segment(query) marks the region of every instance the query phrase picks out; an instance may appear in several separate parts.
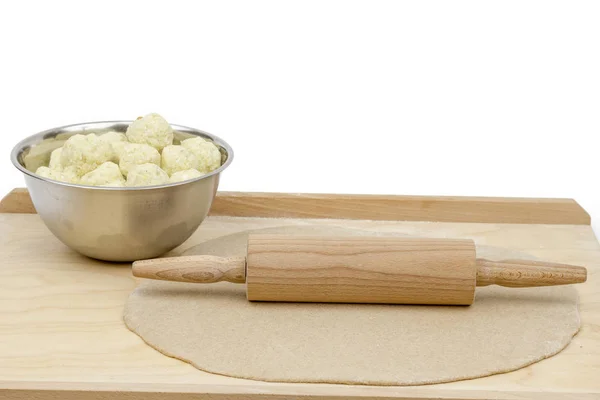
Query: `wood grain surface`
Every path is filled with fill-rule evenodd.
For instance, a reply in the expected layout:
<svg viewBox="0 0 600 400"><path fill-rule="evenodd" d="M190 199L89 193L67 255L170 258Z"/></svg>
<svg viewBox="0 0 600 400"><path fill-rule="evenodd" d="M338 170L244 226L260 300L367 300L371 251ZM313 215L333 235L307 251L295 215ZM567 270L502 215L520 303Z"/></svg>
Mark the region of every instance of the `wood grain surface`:
<svg viewBox="0 0 600 400"><path fill-rule="evenodd" d="M247 299L253 301L320 302L407 304L468 305L473 302L476 283L475 246L472 240L386 237L325 237L265 234L252 234L248 240L247 271Z"/></svg>
<svg viewBox="0 0 600 400"><path fill-rule="evenodd" d="M325 218L342 219L459 222L549 224L590 224L590 218L586 211L572 199L541 199L507 198L420 196L316 194L260 193L248 193L220 192L211 209L211 215L247 217L286 218Z"/></svg>
<svg viewBox="0 0 600 400"><path fill-rule="evenodd" d="M316 218L339 219L459 222L590 225L590 215L578 203L571 199L496 198L490 197L452 197L430 196L309 194L223 192L218 192L211 208L210 215L222 216L280 218ZM26 189L20 188L12 191L0 201L0 212L9 213L34 213L35 209Z"/></svg>
<svg viewBox="0 0 600 400"><path fill-rule="evenodd" d="M136 261L132 265L132 272L135 277L159 280L194 283L208 284L223 281L234 283L245 283L246 279L246 261L245 257L222 257L206 255L197 255L195 256L167 257Z"/></svg>
<svg viewBox="0 0 600 400"><path fill-rule="evenodd" d="M129 264L113 264L90 260L74 253L53 237L36 214L0 214L0 253L4 257L0 266L0 399L37 400L79 399L84 400L114 400L279 399L336 399L399 398L406 399L587 400L600 399L600 247L590 227L585 225L550 225L434 223L391 221L366 221L209 217L190 239L169 256L177 256L201 241L244 230L289 225L308 225L315 224L387 232L397 232L412 236L473 239L479 245L504 247L531 254L539 259L588 267L588 282L576 286L580 299L582 328L567 348L557 355L514 372L452 383L414 387L378 387L343 385L264 383L204 373L183 362L160 354L127 329L122 320L123 306L135 284Z"/></svg>
<svg viewBox="0 0 600 400"><path fill-rule="evenodd" d="M0 200L0 213L36 213L36 211L28 191L26 188L17 188L14 189Z"/></svg>
<svg viewBox="0 0 600 400"><path fill-rule="evenodd" d="M585 267L539 261L517 260L508 260L492 261L484 259L477 259L477 286L499 285L500 286L516 288L584 283L587 278L587 272Z"/></svg>

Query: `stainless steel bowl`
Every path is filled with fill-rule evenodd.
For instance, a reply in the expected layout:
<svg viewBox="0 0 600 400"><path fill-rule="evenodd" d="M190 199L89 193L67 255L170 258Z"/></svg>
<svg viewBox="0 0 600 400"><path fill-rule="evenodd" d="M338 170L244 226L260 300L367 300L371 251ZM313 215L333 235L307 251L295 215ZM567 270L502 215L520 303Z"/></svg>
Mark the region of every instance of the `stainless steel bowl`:
<svg viewBox="0 0 600 400"><path fill-rule="evenodd" d="M47 165L51 151L60 146L73 134L100 133L111 130L125 132L131 121L110 121L79 124L51 129L26 138L15 146L11 154L12 163L25 175L25 180L36 210L50 231L67 246L86 256L102 260L123 262L156 257L165 253L181 244L195 232L208 213L218 187L220 173L229 166L233 158L233 150L224 140L205 132L184 126L172 125L175 132L175 142L191 137L199 136L212 140L220 149L222 156L222 166L213 172L195 179L178 183L149 187L120 188L84 186L55 181L38 176L33 172L41 165Z"/></svg>

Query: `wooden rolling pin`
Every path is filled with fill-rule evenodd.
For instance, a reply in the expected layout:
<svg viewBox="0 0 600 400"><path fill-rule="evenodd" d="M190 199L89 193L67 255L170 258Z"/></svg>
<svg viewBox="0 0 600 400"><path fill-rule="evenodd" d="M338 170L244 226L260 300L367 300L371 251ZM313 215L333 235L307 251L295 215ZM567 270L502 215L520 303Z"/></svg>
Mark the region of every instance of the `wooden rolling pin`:
<svg viewBox="0 0 600 400"><path fill-rule="evenodd" d="M133 263L133 276L145 278L183 282L208 283L223 281L247 284L247 299L252 301L317 302L406 304L472 305L476 286L499 285L509 287L529 287L571 284L585 282L587 274L584 267L552 263L520 260L491 261L476 258L476 247L472 240L410 238L390 237L328 237L252 234L248 238L247 257L221 257L202 255L137 261Z"/></svg>

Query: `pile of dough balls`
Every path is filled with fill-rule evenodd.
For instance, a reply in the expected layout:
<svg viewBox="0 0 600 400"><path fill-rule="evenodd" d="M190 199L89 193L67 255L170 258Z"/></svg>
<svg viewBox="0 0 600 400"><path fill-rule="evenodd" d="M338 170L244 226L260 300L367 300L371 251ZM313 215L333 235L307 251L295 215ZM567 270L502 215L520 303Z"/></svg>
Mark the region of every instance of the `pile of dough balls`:
<svg viewBox="0 0 600 400"><path fill-rule="evenodd" d="M184 181L196 178L215 170L221 166L221 153L215 144L200 137L183 140L180 145L173 145L174 133L168 122L160 114L152 113L133 121L128 128L125 134L118 132L109 132L98 135L94 133L84 135L77 134L67 139L63 146L52 151L48 166L41 166L35 172L40 176L59 181L90 186L119 187L134 187L159 185Z"/></svg>

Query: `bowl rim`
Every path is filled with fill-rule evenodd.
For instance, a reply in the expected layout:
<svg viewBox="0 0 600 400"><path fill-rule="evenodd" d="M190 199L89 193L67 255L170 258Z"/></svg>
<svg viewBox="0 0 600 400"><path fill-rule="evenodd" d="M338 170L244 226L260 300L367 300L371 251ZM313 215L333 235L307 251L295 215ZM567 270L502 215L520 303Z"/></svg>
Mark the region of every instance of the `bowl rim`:
<svg viewBox="0 0 600 400"><path fill-rule="evenodd" d="M178 182L159 185L130 187L108 187L77 184L59 181L40 176L27 169L19 162L18 157L25 148L39 143L48 135L62 131L82 127L92 128L99 125L106 125L107 128L112 125L125 124L130 125L134 120L110 120L108 121L97 121L71 124L52 128L29 136L19 141L13 148L11 152L11 161L14 166L24 174L39 180L62 186L91 190L110 191L139 191L154 190L185 185L217 175L226 169L233 162L234 153L232 148L226 141L215 135L201 130L183 125L175 124L169 124L174 131L185 131L201 137L205 136L209 138L227 151L227 160L218 168L204 175L189 180Z"/></svg>

